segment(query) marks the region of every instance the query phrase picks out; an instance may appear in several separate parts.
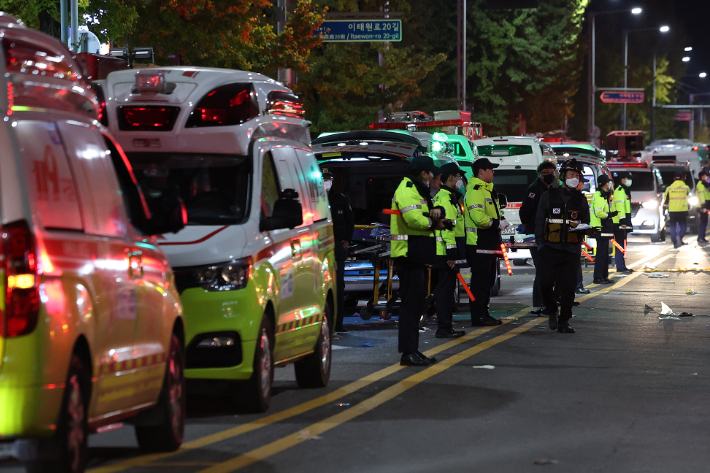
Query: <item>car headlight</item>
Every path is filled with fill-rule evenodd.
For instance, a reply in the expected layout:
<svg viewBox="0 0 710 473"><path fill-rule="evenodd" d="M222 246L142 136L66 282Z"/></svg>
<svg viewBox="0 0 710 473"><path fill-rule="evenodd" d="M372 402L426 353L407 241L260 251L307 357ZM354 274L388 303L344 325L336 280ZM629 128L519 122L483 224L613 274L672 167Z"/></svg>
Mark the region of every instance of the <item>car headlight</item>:
<svg viewBox="0 0 710 473"><path fill-rule="evenodd" d="M654 209L658 208L659 205L657 201L653 200L649 200L651 201L646 201L641 204L643 208L648 209Z"/></svg>
<svg viewBox="0 0 710 473"><path fill-rule="evenodd" d="M699 200L697 196L692 196L688 198L688 204L691 206L696 206L699 204Z"/></svg>
<svg viewBox="0 0 710 473"><path fill-rule="evenodd" d="M231 262L218 264L193 270L195 278L201 287L208 291L221 291L236 290L245 288L251 276L252 268L252 261L251 256L243 259Z"/></svg>

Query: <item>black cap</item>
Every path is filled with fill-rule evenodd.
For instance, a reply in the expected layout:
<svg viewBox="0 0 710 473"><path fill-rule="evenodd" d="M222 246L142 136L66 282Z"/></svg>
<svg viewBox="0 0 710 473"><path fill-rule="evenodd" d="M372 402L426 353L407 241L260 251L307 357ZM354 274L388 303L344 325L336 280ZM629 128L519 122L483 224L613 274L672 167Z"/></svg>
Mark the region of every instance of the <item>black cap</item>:
<svg viewBox="0 0 710 473"><path fill-rule="evenodd" d="M684 175L684 173L680 171L676 171L674 174L674 178L677 179L683 179Z"/></svg>
<svg viewBox="0 0 710 473"><path fill-rule="evenodd" d="M606 174L602 174L598 179L598 187L601 187L611 181L611 179Z"/></svg>
<svg viewBox="0 0 710 473"><path fill-rule="evenodd" d="M322 174L323 179L325 180L329 179L333 179L334 177L332 173L327 171L324 171Z"/></svg>
<svg viewBox="0 0 710 473"><path fill-rule="evenodd" d="M441 166L440 170L443 182L446 179L450 176L459 173L463 175L464 173L457 163L449 162Z"/></svg>
<svg viewBox="0 0 710 473"><path fill-rule="evenodd" d="M703 170L701 170L698 175L699 180L700 178L708 176L708 175L707 171Z"/></svg>
<svg viewBox="0 0 710 473"><path fill-rule="evenodd" d="M485 158L479 158L473 162L473 171L474 177L478 177L478 172L483 169L494 169L500 166L498 164L492 163L489 159Z"/></svg>
<svg viewBox="0 0 710 473"><path fill-rule="evenodd" d="M431 172L435 176L441 174L440 169L435 165L433 160L430 156L422 155L416 155L412 160L410 165L411 169L416 176L423 171Z"/></svg>

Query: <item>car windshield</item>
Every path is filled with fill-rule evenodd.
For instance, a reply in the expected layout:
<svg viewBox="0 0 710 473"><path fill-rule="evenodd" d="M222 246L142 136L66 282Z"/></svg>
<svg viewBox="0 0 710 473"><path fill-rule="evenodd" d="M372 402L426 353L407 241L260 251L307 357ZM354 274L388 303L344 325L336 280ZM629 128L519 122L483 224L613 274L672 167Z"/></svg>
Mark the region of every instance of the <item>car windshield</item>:
<svg viewBox="0 0 710 473"><path fill-rule="evenodd" d="M530 184L537 178L537 172L534 170L495 170L493 182L497 193L506 195L508 202L522 202L526 194L525 193Z"/></svg>
<svg viewBox="0 0 710 473"><path fill-rule="evenodd" d="M662 180L664 185L669 186L674 182L676 172L680 172L678 169L670 168L665 169L661 166L659 166L658 169L661 175ZM683 179L686 185L688 185L692 190L693 186L692 178L688 170L680 170L683 174Z"/></svg>
<svg viewBox="0 0 710 473"><path fill-rule="evenodd" d="M242 156L203 154L165 153L127 153L137 179L152 208L157 208L164 197L180 197L185 204L187 211L188 225L225 225L242 223L247 213L250 179L251 172L248 159Z"/></svg>
<svg viewBox="0 0 710 473"><path fill-rule="evenodd" d="M655 191L654 180L654 174L651 172L635 171L631 171L632 177L632 185L630 189L632 191Z"/></svg>
<svg viewBox="0 0 710 473"><path fill-rule="evenodd" d="M480 145L478 149L479 156L499 157L504 156L509 156L528 155L533 153L533 149L531 145Z"/></svg>
<svg viewBox="0 0 710 473"><path fill-rule="evenodd" d="M658 140L653 142L648 146L652 148L655 147L666 147L689 146L693 147L693 142L689 140L679 139L666 139L662 140Z"/></svg>
<svg viewBox="0 0 710 473"><path fill-rule="evenodd" d="M590 145L567 145L563 146L552 146L557 156L564 156L565 153L569 154L580 155L585 155L592 156L601 157L601 151Z"/></svg>

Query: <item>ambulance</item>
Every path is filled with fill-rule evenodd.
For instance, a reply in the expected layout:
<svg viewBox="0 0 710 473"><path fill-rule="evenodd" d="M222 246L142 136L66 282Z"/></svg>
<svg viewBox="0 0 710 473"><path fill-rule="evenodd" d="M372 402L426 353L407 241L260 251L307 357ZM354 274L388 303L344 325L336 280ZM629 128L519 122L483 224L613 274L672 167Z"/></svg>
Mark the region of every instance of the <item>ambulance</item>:
<svg viewBox="0 0 710 473"><path fill-rule="evenodd" d="M168 197L180 197L186 204L187 226L175 235L165 234L159 243L173 265L186 319L186 375L191 386L207 386L211 393L224 385L237 404L259 412L267 410L271 398L274 367L294 363L297 382L302 387L326 387L331 367L331 338L334 328L336 286L332 219L320 169L310 149L310 137L301 99L280 83L260 74L233 70L192 67L163 67L112 72L96 86L101 90L107 125L124 149L151 206Z"/></svg>
<svg viewBox="0 0 710 473"><path fill-rule="evenodd" d="M166 198L150 212L123 151L98 121L99 101L82 75L82 68L63 44L47 35L26 28L17 20L0 12L2 87L0 133L1 148L0 207L2 265L0 269L0 462L6 458L20 459L31 472L81 473L86 467L88 455L87 439L90 432L112 431L126 423L134 424L138 444L143 451L173 451L181 446L186 416L184 366L185 326L173 271L155 241L158 234L167 235L184 227L183 207L178 198Z"/></svg>

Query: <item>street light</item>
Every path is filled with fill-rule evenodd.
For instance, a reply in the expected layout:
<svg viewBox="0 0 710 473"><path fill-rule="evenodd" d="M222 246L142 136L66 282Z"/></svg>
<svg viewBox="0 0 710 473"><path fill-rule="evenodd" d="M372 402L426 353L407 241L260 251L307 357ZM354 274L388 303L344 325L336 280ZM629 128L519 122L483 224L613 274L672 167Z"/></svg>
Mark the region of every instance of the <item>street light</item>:
<svg viewBox="0 0 710 473"><path fill-rule="evenodd" d="M693 48L689 46L690 47L686 47L685 46L684 51L688 52L693 50Z"/></svg>
<svg viewBox="0 0 710 473"><path fill-rule="evenodd" d="M595 75L596 61L595 55L596 51L595 30L595 20L597 15L606 14L627 13L629 12L635 15L641 14L643 10L639 7L635 7L630 9L618 10L602 12L589 12L588 20L591 24L589 29L590 35L591 51L588 57L589 66L588 83L588 133L590 142L594 142L595 124L595 104L596 84Z"/></svg>
<svg viewBox="0 0 710 473"><path fill-rule="evenodd" d="M682 58L683 63L684 62L688 62L690 61L690 57L686 56Z"/></svg>
<svg viewBox="0 0 710 473"><path fill-rule="evenodd" d="M699 75L700 78L704 78L708 75L704 72L701 72Z"/></svg>
<svg viewBox="0 0 710 473"><path fill-rule="evenodd" d="M626 89L628 85L628 36L629 32L634 32L655 31L657 28L643 28L645 29L627 30L623 30L624 42L624 88ZM622 130L627 130L627 104L623 102L622 107ZM666 33L670 31L670 27L666 25L663 25L657 29L662 33Z"/></svg>

